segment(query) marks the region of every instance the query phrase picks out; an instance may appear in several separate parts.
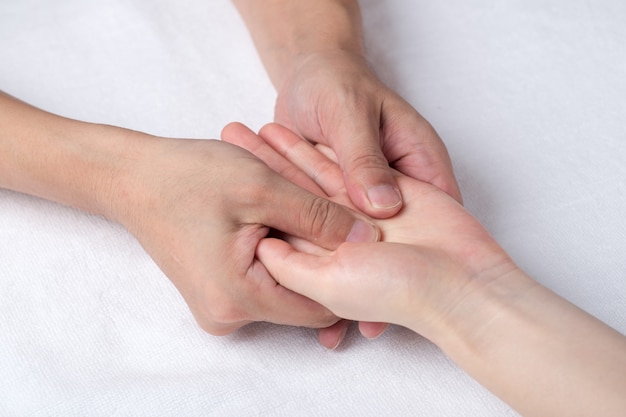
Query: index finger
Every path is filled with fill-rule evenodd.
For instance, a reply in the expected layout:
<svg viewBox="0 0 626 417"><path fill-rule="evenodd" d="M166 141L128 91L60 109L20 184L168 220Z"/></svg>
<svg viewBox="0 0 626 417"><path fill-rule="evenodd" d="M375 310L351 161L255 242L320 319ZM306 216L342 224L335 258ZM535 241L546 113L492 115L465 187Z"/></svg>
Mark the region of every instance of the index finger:
<svg viewBox="0 0 626 417"><path fill-rule="evenodd" d="M267 164L271 169L293 183L317 195L325 197L328 195L309 176L293 163L282 156L276 150L243 124L235 122L226 126L222 132L222 141L230 143L244 148Z"/></svg>

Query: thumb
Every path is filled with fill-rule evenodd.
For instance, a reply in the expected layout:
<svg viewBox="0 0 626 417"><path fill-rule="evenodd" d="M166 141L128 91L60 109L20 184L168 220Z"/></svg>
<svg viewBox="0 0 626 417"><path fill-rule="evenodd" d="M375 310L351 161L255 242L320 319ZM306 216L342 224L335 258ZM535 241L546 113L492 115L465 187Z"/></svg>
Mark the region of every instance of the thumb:
<svg viewBox="0 0 626 417"><path fill-rule="evenodd" d="M279 230L288 234L302 238L328 249L335 249L343 242L374 242L379 240L380 232L376 225L364 216L358 214L343 206L309 192L284 179L276 173L277 181L266 197L262 199L258 206L260 217L255 221Z"/></svg>
<svg viewBox="0 0 626 417"><path fill-rule="evenodd" d="M366 122L360 117L344 117L331 139L332 148L336 152L339 164L343 172L345 185L351 200L357 208L367 214L377 218L387 218L396 214L402 206L402 197L388 162L381 148L380 133L380 127L378 123L371 123L381 117L373 114L366 118L371 122Z"/></svg>
<svg viewBox="0 0 626 417"><path fill-rule="evenodd" d="M257 258L279 285L304 296L326 307L338 317L356 320L365 320L373 322L388 321L403 323L407 321L404 317L411 317L405 305L410 305L410 298L406 292L407 285L393 285L393 281L380 280L380 271L385 269L388 256L374 256L374 264L363 267L364 254L371 254L380 247L381 243L363 244L346 244L331 256L320 256L299 252L287 242L276 239L262 239L257 247L256 254ZM384 330L384 324L367 324L363 326L365 336L375 336ZM392 251L403 246L395 245L387 249Z"/></svg>

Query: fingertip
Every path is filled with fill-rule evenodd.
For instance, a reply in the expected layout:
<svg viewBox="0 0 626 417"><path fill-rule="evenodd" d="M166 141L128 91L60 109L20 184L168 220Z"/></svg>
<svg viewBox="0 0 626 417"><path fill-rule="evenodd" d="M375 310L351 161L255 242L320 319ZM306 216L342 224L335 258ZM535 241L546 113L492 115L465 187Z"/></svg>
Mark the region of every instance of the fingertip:
<svg viewBox="0 0 626 417"><path fill-rule="evenodd" d="M363 243L376 242L380 240L380 231L378 227L373 223L362 220L357 218L354 222L352 227L349 233L346 238L346 242L359 243Z"/></svg>
<svg viewBox="0 0 626 417"><path fill-rule="evenodd" d="M373 340L381 336L389 326L388 323L374 322L359 322L359 330L362 335L367 338Z"/></svg>
<svg viewBox="0 0 626 417"><path fill-rule="evenodd" d="M392 217L400 211L403 205L403 201L401 193L395 182L384 182L369 186L360 181L346 180L347 189L351 200L355 206L363 212L372 217L382 219Z"/></svg>
<svg viewBox="0 0 626 417"><path fill-rule="evenodd" d="M282 240L274 238L265 238L261 239L257 246L256 251L256 255L259 260L264 264L266 264L265 260L270 260L275 257L284 258L288 253L290 249L290 245L286 242Z"/></svg>
<svg viewBox="0 0 626 417"><path fill-rule="evenodd" d="M464 203L462 195L460 191L460 189L456 188L456 189L451 191L450 194L462 207L464 204Z"/></svg>
<svg viewBox="0 0 626 417"><path fill-rule="evenodd" d="M452 184L447 187L447 190L445 187L444 190L450 195L460 204L463 205L463 199L462 194L458 185L454 179L454 177L453 176Z"/></svg>
<svg viewBox="0 0 626 417"><path fill-rule="evenodd" d="M400 191L397 186L390 184L382 184L378 185L370 186L366 191L367 198L372 209L376 211L391 212L395 214L400 208L402 204L402 199Z"/></svg>
<svg viewBox="0 0 626 417"><path fill-rule="evenodd" d="M332 325L326 328L318 329L318 340L321 345L330 350L336 349L341 343L345 337L351 321L344 320L340 320Z"/></svg>
<svg viewBox="0 0 626 417"><path fill-rule="evenodd" d="M280 124L275 122L271 122L263 126L259 131L259 136L263 137L263 138L267 137L271 137L277 135L292 134L296 135L286 127Z"/></svg>
<svg viewBox="0 0 626 417"><path fill-rule="evenodd" d="M247 133L247 131L252 131L248 127L243 124L239 122L231 122L224 127L221 132L220 136L222 140L230 143L243 133Z"/></svg>
<svg viewBox="0 0 626 417"><path fill-rule="evenodd" d="M453 198L459 203L463 206L463 200L461 191L457 181L456 180L453 170L449 163L448 166L443 169L441 173L431 180L429 182L433 185L442 190L447 194ZM413 175L407 174L409 176Z"/></svg>
<svg viewBox="0 0 626 417"><path fill-rule="evenodd" d="M268 123L261 128L259 132L259 136L272 147L284 155L289 148L294 144L298 143L304 139L287 127L275 122L273 123Z"/></svg>

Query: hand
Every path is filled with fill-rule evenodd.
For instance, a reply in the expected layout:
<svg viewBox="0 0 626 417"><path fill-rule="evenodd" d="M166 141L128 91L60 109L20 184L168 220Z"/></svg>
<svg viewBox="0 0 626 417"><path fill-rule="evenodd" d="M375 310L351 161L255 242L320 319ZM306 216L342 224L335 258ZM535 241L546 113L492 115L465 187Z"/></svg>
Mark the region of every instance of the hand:
<svg viewBox="0 0 626 417"><path fill-rule="evenodd" d="M382 231L383 241L372 243L343 243L336 251L328 251L297 239L263 239L257 247L257 257L280 284L325 305L339 317L374 322L384 321L405 326L429 339L471 376L523 415L595 415L600 408L604 415L621 416L625 408L626 338L622 335L539 284L518 268L481 225L453 199L435 187L400 174L396 179L406 201L403 209L395 218L376 221ZM314 178L317 185L338 199L343 199L338 169L307 143L274 128L261 131L262 137L288 159L274 158L275 168L284 173L295 174L297 170L286 163L291 162ZM323 151L332 158L332 151L327 148Z"/></svg>
<svg viewBox="0 0 626 417"><path fill-rule="evenodd" d="M262 321L312 327L328 326L339 319L320 305L277 284L255 257L255 248L272 228L308 239L328 248L335 248L345 240L368 241L377 239L377 231L371 223L340 206L318 197L284 179L248 152L233 145L217 141L152 138L138 148L131 169L127 170L120 193L128 199L116 216L136 237L181 293L201 327L208 332L217 335L227 334L252 321Z"/></svg>
<svg viewBox="0 0 626 417"><path fill-rule="evenodd" d="M396 178L404 197L404 209L393 218L376 221L382 233L382 241L378 243L353 245L344 243L335 252L322 249L296 239L291 239L287 242L274 239L263 239L257 250L257 256L280 284L324 304L340 317L378 322L385 321L405 325L425 335L432 333L433 323L443 320L447 310L452 309L473 285L484 285L489 280L471 278L489 276L489 271L515 269L513 263L482 226L456 201L434 186L395 172ZM261 130L260 137L240 134L241 146L248 148L278 172L296 183L312 182L333 200L346 203L348 198L339 167L330 159L307 143L279 125L268 125ZM332 157L328 148L321 148Z"/></svg>
<svg viewBox="0 0 626 417"><path fill-rule="evenodd" d="M249 322L259 320L314 327L327 326L338 319L323 307L278 285L254 256L256 245L272 228L311 240L325 247L334 248L344 241L376 240L379 232L369 220L290 183L248 152L238 147L217 141L165 139L117 127L76 121L45 112L0 92L0 187L30 194L99 214L121 223L134 235L180 291L201 327L213 334L226 334Z"/></svg>
<svg viewBox="0 0 626 417"><path fill-rule="evenodd" d="M333 176L332 180L338 190L326 192L321 188L303 171L281 156L260 137L253 133L250 129L239 123L231 123L222 130L222 140L239 146L248 150L256 156L267 163L270 167L295 184L321 197L327 198L331 195L335 195L335 201L348 206L352 206L345 192L341 193L339 189L344 190L342 177L335 163L331 165ZM328 327L319 328L318 335L319 342L324 346L330 349L336 348L344 338L350 323L344 319ZM274 132L279 136L284 135L287 140L291 139L292 143L305 145L300 138L287 129L277 124L267 125L260 134L269 134L269 139L274 136ZM362 334L371 339L378 338L385 330L388 324L375 322L360 322L359 327ZM304 245L308 244L306 240L295 240L292 235L290 239ZM318 174L323 175L325 171L322 166ZM310 244L321 250L318 246Z"/></svg>
<svg viewBox="0 0 626 417"><path fill-rule="evenodd" d="M407 102L379 81L360 53L340 52L309 54L299 57L289 75L279 88L275 114L275 120L312 142L327 145L336 153L350 199L359 210L376 218L387 218L397 213L401 207L401 191L388 164L408 176L435 185L460 202L461 196L445 146L431 125Z"/></svg>

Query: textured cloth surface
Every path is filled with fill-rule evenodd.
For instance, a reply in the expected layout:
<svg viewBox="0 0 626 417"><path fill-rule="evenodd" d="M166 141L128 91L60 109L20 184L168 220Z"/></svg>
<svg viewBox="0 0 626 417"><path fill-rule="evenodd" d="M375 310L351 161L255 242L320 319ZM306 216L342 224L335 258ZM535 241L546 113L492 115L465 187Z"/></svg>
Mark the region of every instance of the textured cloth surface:
<svg viewBox="0 0 626 417"><path fill-rule="evenodd" d="M18 193L0 191L0 416L254 416L258 415L461 416L513 416L517 414L466 375L427 340L396 326L374 341L365 340L351 329L343 346L331 352L317 345L315 331L267 324L250 325L232 335L218 338L203 333L196 325L181 297L129 233L103 218ZM626 90L626 3L620 0L560 0L511 2L452 0L444 2L362 0L367 46L371 64L383 80L407 99L435 126L448 146L468 209L489 229L520 266L545 285L622 332L626 332ZM236 119L256 129L272 119L275 94L243 24L232 5L226 0L0 0L0 89L47 110L73 118L118 125L167 137L216 138L225 124Z"/></svg>

